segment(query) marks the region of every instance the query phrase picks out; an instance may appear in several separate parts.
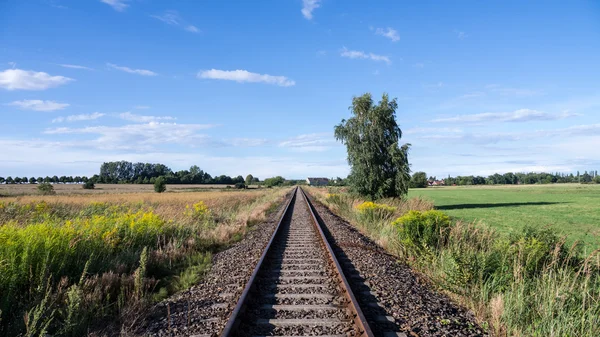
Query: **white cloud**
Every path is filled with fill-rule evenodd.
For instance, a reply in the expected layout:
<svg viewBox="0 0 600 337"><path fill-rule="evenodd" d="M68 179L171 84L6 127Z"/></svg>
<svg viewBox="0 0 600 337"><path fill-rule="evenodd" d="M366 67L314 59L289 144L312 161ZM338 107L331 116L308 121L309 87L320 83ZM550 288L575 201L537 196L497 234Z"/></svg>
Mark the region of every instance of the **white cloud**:
<svg viewBox="0 0 600 337"><path fill-rule="evenodd" d="M44 134L50 135L65 134L86 134L99 135L95 140L77 142L77 146L94 148L106 150L117 150L146 151L155 149L158 146L169 144L176 144L194 147L201 145L215 145L215 142L211 140L208 136L196 133L197 131L207 129L213 127L213 125L203 124L182 124L170 123L151 122L144 124L135 124L120 126L97 126L78 128L73 128L63 127L44 130Z"/></svg>
<svg viewBox="0 0 600 337"><path fill-rule="evenodd" d="M72 78L61 76L52 76L44 72L39 72L17 69L7 69L7 70L0 72L0 87L9 90L43 90L59 86L73 81Z"/></svg>
<svg viewBox="0 0 600 337"><path fill-rule="evenodd" d="M117 11L124 11L130 5L126 4L127 0L100 0L101 2L109 5L114 9Z"/></svg>
<svg viewBox="0 0 600 337"><path fill-rule="evenodd" d="M143 69L132 69L128 67L120 66L111 63L107 63L107 66L111 68L115 69L129 73L136 74L144 76L154 76L158 75L158 74L152 71Z"/></svg>
<svg viewBox="0 0 600 337"><path fill-rule="evenodd" d="M460 31L455 29L453 32L454 32L457 37L458 38L462 40L463 39L467 37L468 36L464 31Z"/></svg>
<svg viewBox="0 0 600 337"><path fill-rule="evenodd" d="M65 64L59 64L59 66L66 68L76 69L85 70L95 70L92 68L88 67L79 65Z"/></svg>
<svg viewBox="0 0 600 337"><path fill-rule="evenodd" d="M449 134L437 134L422 136L418 138L423 139L437 141L442 143L453 142L467 143L480 145L485 144L493 144L503 142L511 142L526 141L556 137L568 138L575 137L587 137L600 135L600 124L592 124L588 125L577 125L565 128L557 129L522 132L503 132L471 133Z"/></svg>
<svg viewBox="0 0 600 337"><path fill-rule="evenodd" d="M189 25L184 29L190 32L197 33L201 31L196 27L192 25Z"/></svg>
<svg viewBox="0 0 600 337"><path fill-rule="evenodd" d="M388 63L386 64L391 64L391 61L388 56L379 55L371 53L366 53L362 51L349 50L345 47L343 47L340 56L352 59L369 59L375 61L382 61Z"/></svg>
<svg viewBox="0 0 600 337"><path fill-rule="evenodd" d="M66 103L59 103L54 101L34 100L23 100L19 101L14 101L5 105L16 106L23 110L44 111L44 112L49 111L62 110L70 105Z"/></svg>
<svg viewBox="0 0 600 337"><path fill-rule="evenodd" d="M133 108L135 109L150 109L150 106L140 105L138 105Z"/></svg>
<svg viewBox="0 0 600 337"><path fill-rule="evenodd" d="M477 114L459 115L454 117L433 119L433 122L470 123L501 122L518 122L541 121L555 120L564 119L569 117L580 116L579 114L571 113L567 111L562 113L555 114L529 109L520 109L512 112L482 113Z"/></svg>
<svg viewBox="0 0 600 337"><path fill-rule="evenodd" d="M321 0L303 0L303 7L301 11L303 15L306 19L311 20L313 17L312 12L316 9L320 7L320 4Z"/></svg>
<svg viewBox="0 0 600 337"><path fill-rule="evenodd" d="M4 149L4 155L12 161L4 160L0 161L0 170L5 176L12 175L38 176L55 175L83 175L90 176L97 173L100 166L103 162L125 160L133 162L156 162L159 157L160 161L174 170L187 169L192 165L199 164L203 170L213 175L225 174L230 176L245 175L249 172L261 179L278 175L282 175L287 178L304 178L308 176L345 177L349 170L344 158L321 160L311 160L301 156L283 156L279 157L271 156L213 156L204 154L195 149L188 151L180 146L173 150L163 151L116 151L82 148L71 142L39 140L0 139L0 148Z"/></svg>
<svg viewBox="0 0 600 337"><path fill-rule="evenodd" d="M167 116L161 116L163 117L155 116L151 116L139 115L133 114L129 112L125 112L125 113L118 114L120 118L125 120L142 123L154 122L164 120L173 120L177 119L175 117Z"/></svg>
<svg viewBox="0 0 600 337"><path fill-rule="evenodd" d="M315 133L311 134L305 134L294 137L286 140L279 143L279 147L283 147L292 149L299 152L320 152L329 150L332 147L336 145L336 142L332 135L328 133Z"/></svg>
<svg viewBox="0 0 600 337"><path fill-rule="evenodd" d="M375 30L375 34L378 35L383 36L389 39L394 42L396 42L400 40L400 36L396 30L390 27L386 27L388 28L378 28Z"/></svg>
<svg viewBox="0 0 600 337"><path fill-rule="evenodd" d="M489 92L507 96L528 97L544 95L544 91L540 90L532 89L516 88L506 87L496 84L491 84L484 86Z"/></svg>
<svg viewBox="0 0 600 337"><path fill-rule="evenodd" d="M184 30L195 33L199 33L200 31L196 26L189 24L181 17L177 11L171 10L166 10L163 14L159 15L150 15L150 17L154 18L163 22L170 25L181 27L183 27Z"/></svg>
<svg viewBox="0 0 600 337"><path fill-rule="evenodd" d="M436 133L434 134L445 133L462 133L463 131L462 129L458 128L445 128L423 127L416 127L414 128L410 128L403 131L403 135L418 134L429 134Z"/></svg>
<svg viewBox="0 0 600 337"><path fill-rule="evenodd" d="M64 117L58 117L52 120L52 123L58 123L66 121L69 122L81 121L94 120L102 117L106 115L104 113L94 112L95 113L88 114L84 114L72 115Z"/></svg>
<svg viewBox="0 0 600 337"><path fill-rule="evenodd" d="M212 69L210 70L202 71L197 74L197 78L208 79L214 79L235 81L241 83L245 82L256 83L263 83L272 84L285 87L294 86L296 82L284 76L274 76L266 74L253 73L245 70L235 70L231 71Z"/></svg>

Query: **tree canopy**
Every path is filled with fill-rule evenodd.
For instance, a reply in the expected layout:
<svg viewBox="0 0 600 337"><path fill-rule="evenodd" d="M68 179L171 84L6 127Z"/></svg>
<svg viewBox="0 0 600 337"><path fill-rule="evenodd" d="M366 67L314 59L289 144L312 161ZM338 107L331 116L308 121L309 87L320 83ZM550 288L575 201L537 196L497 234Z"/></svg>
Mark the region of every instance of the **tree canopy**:
<svg viewBox="0 0 600 337"><path fill-rule="evenodd" d="M353 98L350 110L353 116L347 120L343 120L334 128L336 139L346 145L348 155L347 160L351 167L349 178L349 184L352 190L364 196L368 196L373 199L388 197L400 197L407 193L410 180L410 167L408 161L408 152L410 144L399 145L402 133L396 121L396 115L397 103L396 99L390 100L387 94L383 94L380 102L375 105L369 92L361 96Z"/></svg>

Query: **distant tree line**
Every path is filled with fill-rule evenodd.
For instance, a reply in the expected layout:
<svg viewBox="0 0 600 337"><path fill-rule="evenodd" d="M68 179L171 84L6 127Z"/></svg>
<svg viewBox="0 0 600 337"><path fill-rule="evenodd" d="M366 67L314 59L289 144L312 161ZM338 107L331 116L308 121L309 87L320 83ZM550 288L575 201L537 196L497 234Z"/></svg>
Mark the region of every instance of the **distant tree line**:
<svg viewBox="0 0 600 337"><path fill-rule="evenodd" d="M479 176L459 176L453 177L449 176L443 180L445 185L476 185L515 184L540 184L563 183L600 183L600 177L597 171L586 171L581 175L579 171L575 174L557 173L537 173L533 172L527 173L516 173L494 174L487 177ZM436 177L430 177L428 181L436 181Z"/></svg>
<svg viewBox="0 0 600 337"><path fill-rule="evenodd" d="M89 181L93 183L122 184L154 184L159 177L162 177L167 184L224 184L231 185L240 184L249 185L248 182L255 184L260 182L259 178L248 175L248 181L241 176L231 177L226 175L212 176L202 170L196 165L191 166L189 170L182 170L175 172L164 164L142 163L134 163L126 161L119 161L115 162L106 162L101 165L99 174L93 175L92 177L80 176L67 176L26 177L0 177L0 184L4 183L8 184L37 183L85 183Z"/></svg>

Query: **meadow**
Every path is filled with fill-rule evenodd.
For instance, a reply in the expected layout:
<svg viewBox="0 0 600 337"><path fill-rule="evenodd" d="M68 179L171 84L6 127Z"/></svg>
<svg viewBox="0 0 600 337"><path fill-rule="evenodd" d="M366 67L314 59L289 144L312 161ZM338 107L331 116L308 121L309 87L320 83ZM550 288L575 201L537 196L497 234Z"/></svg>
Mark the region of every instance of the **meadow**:
<svg viewBox="0 0 600 337"><path fill-rule="evenodd" d="M495 336L583 336L594 337L600 335L600 250L591 251L570 243L576 241L546 226L544 220L534 221L527 217L530 207L549 206L544 204L530 204L538 202L534 194L553 194L545 191L571 191L571 199L556 197L542 200L556 203L587 198L595 189L583 188L582 196L577 196L577 186L551 187L541 190L528 186L527 195L517 199L520 189L508 190L500 188L471 187L410 191L408 198L368 201L347 192L346 188L307 188L310 194L421 275L423 280L474 312L482 327ZM512 213L510 232L500 230L486 224L485 210L494 209L488 205L495 203L508 203L508 199L517 204L499 206L501 212L505 209ZM589 203L579 208L561 210L566 218L577 211L591 212L597 215L599 206ZM479 205L483 211L470 218L462 219L452 210L468 212L478 208L471 205ZM491 218L501 223L502 219L492 213ZM497 199L502 193L510 193L502 200Z"/></svg>
<svg viewBox="0 0 600 337"><path fill-rule="evenodd" d="M409 190L409 197L419 196L432 201L436 209L444 211L448 215L471 222L479 221L505 235L520 232L526 225L537 228L550 227L560 235L566 235L571 243L577 240L584 242L591 250L600 247L600 185L564 184L549 184L543 185L455 186L413 189Z"/></svg>
<svg viewBox="0 0 600 337"><path fill-rule="evenodd" d="M0 198L0 335L14 335L35 336L44 335L77 336L108 326L115 327L122 333L126 333L149 305L196 283L210 264L212 254L237 241L256 224L262 221L281 204L288 189L219 190L199 192L132 192L129 186L120 185L109 193L100 189L80 194L81 186L73 192L47 196L27 195Z"/></svg>
<svg viewBox="0 0 600 337"><path fill-rule="evenodd" d="M84 194L90 194L94 195L112 193L118 193L122 194L129 193L150 193L154 191L153 184L95 184L95 189L83 189L81 184L53 184L54 191L59 195ZM37 188L38 184L0 184L0 197L20 196L35 195L39 194ZM183 192L206 191L217 189L225 189L232 188L234 185L216 184L167 184L167 191L172 192ZM253 184L252 188L259 187Z"/></svg>

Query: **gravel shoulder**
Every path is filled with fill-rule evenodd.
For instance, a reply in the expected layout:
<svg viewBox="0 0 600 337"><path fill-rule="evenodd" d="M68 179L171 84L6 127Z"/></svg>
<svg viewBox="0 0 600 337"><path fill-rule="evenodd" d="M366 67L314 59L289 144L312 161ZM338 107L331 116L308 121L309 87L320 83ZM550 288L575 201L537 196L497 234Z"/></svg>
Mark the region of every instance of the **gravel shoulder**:
<svg viewBox="0 0 600 337"><path fill-rule="evenodd" d="M218 335L225 325L239 298L276 226L288 200L291 196L291 190L277 210L264 223L254 226L250 232L239 242L227 249L214 255L211 268L206 275L198 284L187 290L172 296L154 306L138 327L135 336L171 336Z"/></svg>
<svg viewBox="0 0 600 337"><path fill-rule="evenodd" d="M310 200L318 212L317 216L322 225L325 224L326 234L343 266L344 272L373 330L376 335L381 336L390 332L397 332L398 336L467 336L488 336L477 324L473 314L452 302L448 297L434 290L419 280L418 276L408 266L389 254L367 237L362 234L354 227L336 215L309 195Z"/></svg>

